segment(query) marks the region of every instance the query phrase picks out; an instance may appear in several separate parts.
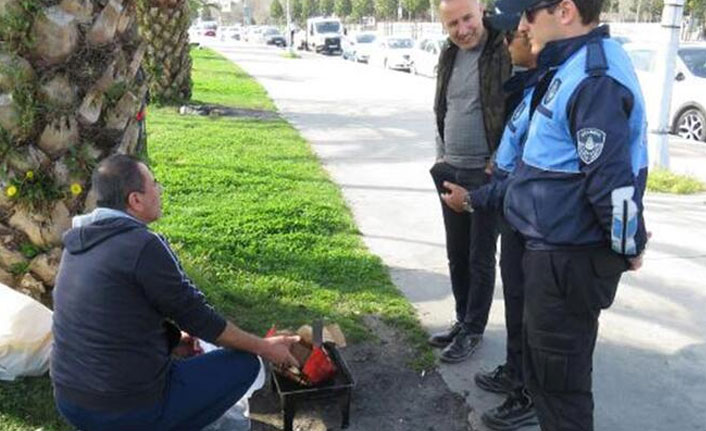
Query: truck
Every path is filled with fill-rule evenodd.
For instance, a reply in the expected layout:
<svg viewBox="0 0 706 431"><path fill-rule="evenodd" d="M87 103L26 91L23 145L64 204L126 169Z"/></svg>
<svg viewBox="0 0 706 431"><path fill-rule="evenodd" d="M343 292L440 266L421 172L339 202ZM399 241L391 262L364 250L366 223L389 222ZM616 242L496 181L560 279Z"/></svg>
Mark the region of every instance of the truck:
<svg viewBox="0 0 706 431"><path fill-rule="evenodd" d="M305 41L306 45L306 49L319 53L338 54L342 54L341 43L341 38L343 34L343 26L341 22L338 18L326 17L316 17L307 20Z"/></svg>

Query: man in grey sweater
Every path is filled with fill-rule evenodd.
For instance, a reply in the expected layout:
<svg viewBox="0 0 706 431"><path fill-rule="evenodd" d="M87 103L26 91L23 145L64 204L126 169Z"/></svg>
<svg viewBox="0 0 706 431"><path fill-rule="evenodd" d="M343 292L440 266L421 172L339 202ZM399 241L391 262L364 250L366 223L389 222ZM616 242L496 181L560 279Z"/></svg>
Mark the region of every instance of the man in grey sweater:
<svg viewBox="0 0 706 431"><path fill-rule="evenodd" d="M473 190L489 182L493 155L499 143L504 123L505 96L502 90L503 82L509 78L511 70L509 55L501 33L486 26L483 20L483 9L477 0L442 0L439 7L439 16L449 35L449 41L439 58L435 107L437 127L436 149L438 159L430 171L440 195L448 192L443 185L444 181L461 185L468 190ZM457 213L441 201L446 231L446 243L452 289L455 301L456 321L450 329L432 335L429 341L433 346L444 348L441 355L441 361L452 363L460 362L471 356L480 344L487 322L495 279L496 215L493 210L480 210Z"/></svg>

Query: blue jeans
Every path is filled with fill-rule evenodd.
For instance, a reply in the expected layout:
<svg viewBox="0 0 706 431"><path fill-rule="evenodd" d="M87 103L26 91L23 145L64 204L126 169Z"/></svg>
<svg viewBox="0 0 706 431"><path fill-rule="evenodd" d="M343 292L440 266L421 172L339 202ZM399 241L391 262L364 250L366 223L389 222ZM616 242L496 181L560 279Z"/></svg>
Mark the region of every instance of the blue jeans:
<svg viewBox="0 0 706 431"><path fill-rule="evenodd" d="M236 350L220 349L190 359L175 361L168 374L164 399L155 405L144 409L120 412L88 410L61 399L56 399L57 408L64 418L83 431L198 431L216 420L241 398L254 382L260 370L260 360L253 354Z"/></svg>

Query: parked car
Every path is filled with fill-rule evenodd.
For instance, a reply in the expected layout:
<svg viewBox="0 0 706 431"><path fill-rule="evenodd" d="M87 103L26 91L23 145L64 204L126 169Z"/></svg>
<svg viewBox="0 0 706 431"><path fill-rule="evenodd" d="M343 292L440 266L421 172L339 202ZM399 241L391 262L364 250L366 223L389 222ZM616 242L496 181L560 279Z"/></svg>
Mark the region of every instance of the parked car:
<svg viewBox="0 0 706 431"><path fill-rule="evenodd" d="M671 132L684 138L706 142L706 43L698 44L681 44L677 51L677 55L670 112L670 126ZM658 108L661 84L656 74L657 56L657 47L653 44L639 44L630 43L623 45L631 59L641 85L647 106L648 114Z"/></svg>
<svg viewBox="0 0 706 431"><path fill-rule="evenodd" d="M222 26L217 29L216 34L217 39L224 42L239 41L241 40L241 26Z"/></svg>
<svg viewBox="0 0 706 431"><path fill-rule="evenodd" d="M436 76L439 56L442 48L446 42L447 38L443 36L436 36L422 39L417 43L412 51L410 67L412 73L434 77Z"/></svg>
<svg viewBox="0 0 706 431"><path fill-rule="evenodd" d="M204 21L197 25L198 33L200 36L209 37L216 37L216 32L218 25L216 21Z"/></svg>
<svg viewBox="0 0 706 431"><path fill-rule="evenodd" d="M244 40L247 42L253 43L257 42L261 42L261 35L265 28L261 26L249 26L244 33Z"/></svg>
<svg viewBox="0 0 706 431"><path fill-rule="evenodd" d="M342 41L342 56L344 59L367 63L377 37L374 33L365 32L367 33L359 33L347 38Z"/></svg>
<svg viewBox="0 0 706 431"><path fill-rule="evenodd" d="M285 38L279 30L270 26L263 31L262 36L264 43L268 45L275 45L281 47L285 47L287 43Z"/></svg>
<svg viewBox="0 0 706 431"><path fill-rule="evenodd" d="M369 63L389 69L410 71L411 53L414 43L412 39L407 37L393 36L389 36L380 39L376 42L375 47L370 54Z"/></svg>

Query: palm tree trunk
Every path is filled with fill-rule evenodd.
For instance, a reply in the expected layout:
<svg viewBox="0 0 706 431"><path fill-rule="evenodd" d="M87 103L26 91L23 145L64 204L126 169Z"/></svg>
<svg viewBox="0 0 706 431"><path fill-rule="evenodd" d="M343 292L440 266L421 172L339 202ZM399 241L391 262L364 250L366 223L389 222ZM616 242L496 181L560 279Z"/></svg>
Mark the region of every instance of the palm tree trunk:
<svg viewBox="0 0 706 431"><path fill-rule="evenodd" d="M0 0L0 161L0 278L1 282L48 303L61 253L61 236L70 226L71 216L91 209L95 204L90 192L90 178L94 167L102 159L115 152L134 154L138 142L142 109L147 87L138 74L146 48L142 46L136 28L134 0L64 0L58 5L46 7L39 1Z"/></svg>

